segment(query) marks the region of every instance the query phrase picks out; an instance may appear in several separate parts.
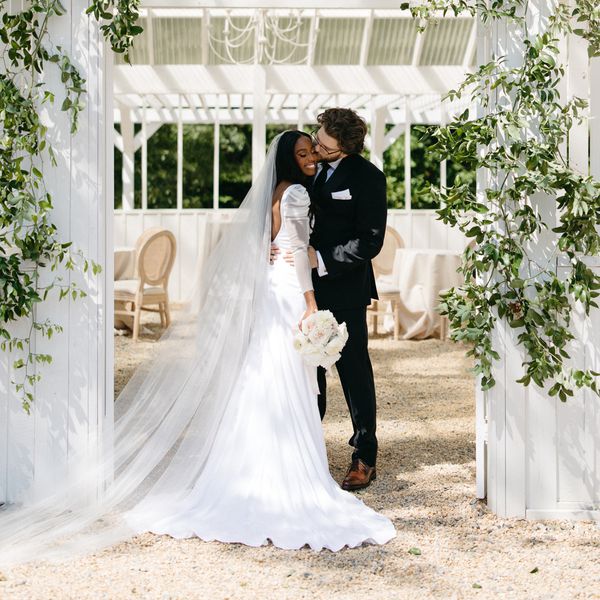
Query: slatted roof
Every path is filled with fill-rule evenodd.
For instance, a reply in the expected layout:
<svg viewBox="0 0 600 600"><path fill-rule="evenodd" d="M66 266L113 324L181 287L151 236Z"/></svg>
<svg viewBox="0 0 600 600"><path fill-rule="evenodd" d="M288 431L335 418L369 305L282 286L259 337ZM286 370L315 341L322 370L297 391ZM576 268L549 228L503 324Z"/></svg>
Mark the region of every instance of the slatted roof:
<svg viewBox="0 0 600 600"><path fill-rule="evenodd" d="M148 8L142 10L140 21L144 31L136 41L131 57L132 63L139 65L181 65L263 64L312 65L360 65L364 66L403 65L423 66L446 65L470 66L474 62L476 25L471 17L448 17L436 19L424 33L419 32L417 23L408 12L398 9L363 10L319 9L180 9ZM261 44L269 51L261 53L256 50ZM225 39L230 39L229 49Z"/></svg>
<svg viewBox="0 0 600 600"><path fill-rule="evenodd" d="M389 7L400 3L384 0L346 0L347 8L333 8L334 2L322 1L322 8L313 0L294 0L299 8L281 8L283 2L263 0L263 7L253 7L253 0L178 0L165 7L166 0L144 0L140 18L144 31L136 40L130 56L133 67L118 57L114 72L115 120L120 121L120 109L130 110L129 118L135 121L190 122L250 122L254 114L254 97L261 97L260 110L267 112L267 122L292 123L310 123L323 108L339 105L350 106L365 114L385 105L387 123L401 123L405 118L407 97L413 112L420 106L418 99L431 108L424 113L422 122L435 122L439 117L440 97L461 82L474 63L476 47L476 22L469 16L439 17L422 33L408 11ZM215 3L230 8L214 8Z"/></svg>

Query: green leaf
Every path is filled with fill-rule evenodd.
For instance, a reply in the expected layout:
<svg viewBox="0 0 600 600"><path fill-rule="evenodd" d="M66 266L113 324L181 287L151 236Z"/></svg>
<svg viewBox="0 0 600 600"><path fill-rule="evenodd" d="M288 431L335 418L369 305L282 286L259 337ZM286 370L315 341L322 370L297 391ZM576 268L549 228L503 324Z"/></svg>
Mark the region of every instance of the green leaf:
<svg viewBox="0 0 600 600"><path fill-rule="evenodd" d="M408 550L408 553L416 556L420 556L422 554L420 549L417 547L413 547Z"/></svg>

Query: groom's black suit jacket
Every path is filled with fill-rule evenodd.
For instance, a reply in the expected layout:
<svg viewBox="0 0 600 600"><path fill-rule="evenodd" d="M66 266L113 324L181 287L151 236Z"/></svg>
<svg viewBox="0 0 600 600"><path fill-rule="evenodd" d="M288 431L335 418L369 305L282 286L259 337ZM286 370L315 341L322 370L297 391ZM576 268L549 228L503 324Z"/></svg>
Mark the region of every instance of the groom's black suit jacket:
<svg viewBox="0 0 600 600"><path fill-rule="evenodd" d="M311 245L320 252L329 275L322 277L313 269L313 282L317 303L320 309L335 309L339 310L363 308L370 304L372 298L378 298L371 261L380 251L383 244L387 217L386 178L380 170L360 155L354 154L344 158L326 182L321 185L314 184L311 193L314 217L313 229L310 240Z"/></svg>

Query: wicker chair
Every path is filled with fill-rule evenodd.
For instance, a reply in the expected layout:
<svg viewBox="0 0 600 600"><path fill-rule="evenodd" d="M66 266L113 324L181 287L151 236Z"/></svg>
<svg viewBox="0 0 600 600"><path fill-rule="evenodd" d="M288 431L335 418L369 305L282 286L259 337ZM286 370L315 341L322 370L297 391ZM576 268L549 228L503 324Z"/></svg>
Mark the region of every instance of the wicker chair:
<svg viewBox="0 0 600 600"><path fill-rule="evenodd" d="M375 277L376 278L379 300L374 300L368 309L368 316L372 318L373 328L373 334L376 335L378 328L378 316L387 314L387 311L379 309L379 302L390 302L394 320L393 340L397 340L399 336L399 327L398 308L399 290L396 283L393 282L391 277L395 258L396 250L404 247L404 241L398 232L390 226L386 226L383 246L380 252L372 261Z"/></svg>
<svg viewBox="0 0 600 600"><path fill-rule="evenodd" d="M174 235L167 229L155 227L142 232L136 243L136 258L135 273L136 279L114 281L115 316L133 316L133 340L137 342L139 335L141 311L159 312L162 326L167 328L170 323L170 316L168 292L168 282L176 254L176 241ZM148 305L156 305L158 308L149 308Z"/></svg>

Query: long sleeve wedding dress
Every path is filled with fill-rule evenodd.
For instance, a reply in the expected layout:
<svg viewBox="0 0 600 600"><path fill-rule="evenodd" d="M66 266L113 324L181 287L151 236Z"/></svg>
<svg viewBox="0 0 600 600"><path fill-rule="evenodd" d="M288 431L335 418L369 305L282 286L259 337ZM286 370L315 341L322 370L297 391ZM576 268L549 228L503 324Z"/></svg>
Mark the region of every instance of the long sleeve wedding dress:
<svg viewBox="0 0 600 600"><path fill-rule="evenodd" d="M292 344L294 331L304 310L303 292L312 289L311 274L307 256L309 229L309 198L304 186L296 184L286 188L281 200L282 225L274 241L284 254L288 249L295 253L295 269L279 257L269 269L266 300L257 306L247 353L231 393L235 400L229 403L218 426L212 446L193 488L166 496L152 496L124 516L135 531L150 531L179 538L193 537L258 546L270 541L281 549L297 549L307 544L316 551L325 548L336 551L345 546L354 547L364 542L382 544L396 536L394 526L389 519L366 506L360 499L341 489L330 474L317 402L316 368L305 365Z"/></svg>

